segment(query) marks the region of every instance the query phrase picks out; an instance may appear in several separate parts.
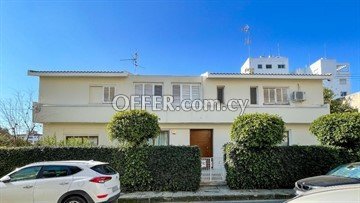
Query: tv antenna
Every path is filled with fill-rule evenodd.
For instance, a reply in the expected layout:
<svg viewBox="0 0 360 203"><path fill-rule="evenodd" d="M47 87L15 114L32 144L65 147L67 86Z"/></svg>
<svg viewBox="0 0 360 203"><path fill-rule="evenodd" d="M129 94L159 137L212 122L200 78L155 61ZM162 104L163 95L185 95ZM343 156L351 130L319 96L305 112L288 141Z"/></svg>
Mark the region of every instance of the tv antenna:
<svg viewBox="0 0 360 203"><path fill-rule="evenodd" d="M139 56L138 52L135 52L132 56L132 58L124 59L119 60L122 61L131 61L133 63L134 69L134 74L136 74L139 67L140 68L145 68L139 65Z"/></svg>
<svg viewBox="0 0 360 203"><path fill-rule="evenodd" d="M245 39L244 43L248 48L248 56L250 59L250 46L251 42L250 35L250 26L246 24L242 29L242 30L245 34Z"/></svg>

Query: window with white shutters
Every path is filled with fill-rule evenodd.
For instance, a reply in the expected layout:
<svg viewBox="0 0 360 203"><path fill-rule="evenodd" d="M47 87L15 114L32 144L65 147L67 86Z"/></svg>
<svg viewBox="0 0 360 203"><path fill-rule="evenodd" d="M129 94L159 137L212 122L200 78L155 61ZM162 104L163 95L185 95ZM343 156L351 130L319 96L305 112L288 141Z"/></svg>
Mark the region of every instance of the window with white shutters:
<svg viewBox="0 0 360 203"><path fill-rule="evenodd" d="M114 100L115 94L115 87L113 86L104 86L103 89L103 102L107 103L112 102L113 98Z"/></svg>
<svg viewBox="0 0 360 203"><path fill-rule="evenodd" d="M174 104L177 105L179 105L181 101L186 100L196 100L201 99L201 88L200 84L174 84L172 89L173 91Z"/></svg>
<svg viewBox="0 0 360 203"><path fill-rule="evenodd" d="M284 88L282 87L280 88L264 88L264 104L276 104L285 105L289 104L288 95L288 88Z"/></svg>
<svg viewBox="0 0 360 203"><path fill-rule="evenodd" d="M162 84L146 83L136 83L135 86L135 95L140 97L136 97L135 100L135 101L139 102L141 101L141 96L162 96ZM147 101L151 104L152 99L150 98L146 98Z"/></svg>

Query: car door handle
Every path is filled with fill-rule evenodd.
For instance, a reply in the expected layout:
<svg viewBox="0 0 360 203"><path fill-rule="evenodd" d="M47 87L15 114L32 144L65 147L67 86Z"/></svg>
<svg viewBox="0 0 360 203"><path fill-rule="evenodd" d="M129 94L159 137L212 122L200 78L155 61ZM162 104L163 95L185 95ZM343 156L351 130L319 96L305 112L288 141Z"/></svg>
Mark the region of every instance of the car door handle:
<svg viewBox="0 0 360 203"><path fill-rule="evenodd" d="M34 186L29 185L22 187L25 189L29 189L33 187Z"/></svg>
<svg viewBox="0 0 360 203"><path fill-rule="evenodd" d="M59 183L59 185L68 185L70 183L68 182L61 182L63 183Z"/></svg>

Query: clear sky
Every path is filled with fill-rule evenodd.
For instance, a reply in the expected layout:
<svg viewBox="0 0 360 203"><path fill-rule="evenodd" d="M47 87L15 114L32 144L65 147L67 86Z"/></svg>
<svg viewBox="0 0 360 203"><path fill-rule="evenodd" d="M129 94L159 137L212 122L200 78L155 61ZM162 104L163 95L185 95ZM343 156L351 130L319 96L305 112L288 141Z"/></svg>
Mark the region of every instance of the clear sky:
<svg viewBox="0 0 360 203"><path fill-rule="evenodd" d="M277 44L279 44L281 55L289 57L291 70L303 67L325 55L325 43L327 58L335 58L341 62L349 62L351 66L351 74L352 92L360 91L360 0L336 0L325 1L303 0L223 1L89 1L8 1L0 0L1 35L0 72L0 97L9 97L14 90L38 90L38 78L27 76L27 69L44 70L126 70L133 72L132 64L120 60L128 57L137 50L140 55L140 65L146 68L138 70L138 74L158 74L199 75L207 71L218 72L239 72L240 67L248 56L244 41L244 34L240 30L246 24L250 25L252 42L251 49L251 56L277 54Z"/></svg>

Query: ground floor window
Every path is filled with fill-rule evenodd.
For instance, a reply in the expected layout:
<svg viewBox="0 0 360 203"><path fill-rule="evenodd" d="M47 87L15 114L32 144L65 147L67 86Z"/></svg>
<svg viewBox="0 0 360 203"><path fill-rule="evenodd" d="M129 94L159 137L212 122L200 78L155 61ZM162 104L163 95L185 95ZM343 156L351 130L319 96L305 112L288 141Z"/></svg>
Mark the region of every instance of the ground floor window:
<svg viewBox="0 0 360 203"><path fill-rule="evenodd" d="M85 143L89 143L94 146L97 146L98 144L98 136L66 136L66 140L67 144L69 142L75 142L83 144Z"/></svg>
<svg viewBox="0 0 360 203"><path fill-rule="evenodd" d="M289 146L290 145L289 138L289 134L290 136L289 130L286 130L284 134L285 134L284 138L281 144L279 145L282 146Z"/></svg>
<svg viewBox="0 0 360 203"><path fill-rule="evenodd" d="M165 146L169 145L169 131L161 131L159 135L160 136L158 136L154 139L149 139L148 143L150 144L148 145L159 146Z"/></svg>

